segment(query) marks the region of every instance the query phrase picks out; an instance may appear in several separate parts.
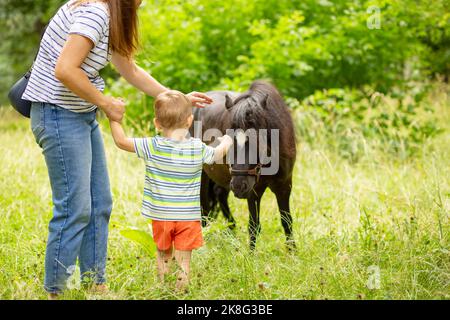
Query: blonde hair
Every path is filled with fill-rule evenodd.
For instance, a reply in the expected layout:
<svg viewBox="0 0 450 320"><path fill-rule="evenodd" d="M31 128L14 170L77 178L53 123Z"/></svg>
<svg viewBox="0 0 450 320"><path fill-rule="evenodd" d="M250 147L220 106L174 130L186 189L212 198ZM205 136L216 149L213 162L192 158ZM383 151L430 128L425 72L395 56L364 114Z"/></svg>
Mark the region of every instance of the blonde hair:
<svg viewBox="0 0 450 320"><path fill-rule="evenodd" d="M165 129L178 129L186 126L188 119L192 114L192 105L189 99L182 93L178 91L174 90L170 90L159 94L155 101L154 107L155 111L155 115L160 125Z"/></svg>

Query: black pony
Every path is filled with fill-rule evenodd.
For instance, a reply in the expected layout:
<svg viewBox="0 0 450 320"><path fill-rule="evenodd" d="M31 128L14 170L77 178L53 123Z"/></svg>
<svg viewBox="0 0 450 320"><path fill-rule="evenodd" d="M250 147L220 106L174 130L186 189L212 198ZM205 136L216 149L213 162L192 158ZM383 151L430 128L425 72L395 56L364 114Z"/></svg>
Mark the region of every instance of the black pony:
<svg viewBox="0 0 450 320"><path fill-rule="evenodd" d="M205 142L209 143L208 130L214 129L224 135L229 129L240 130L240 134L234 135L234 147L229 158L232 164L218 164L204 166L204 173L202 177L202 189L201 198L203 213L208 216L214 210L214 206L218 202L231 227L236 225L228 206L227 200L230 189L239 198L247 200L250 213L249 222L250 248L254 249L257 236L261 229L260 224L260 207L261 199L266 189L270 188L276 196L287 243L289 248L295 247L292 231L292 217L290 211L289 201L292 187L292 175L296 157L296 146L294 125L289 110L277 89L271 84L261 81L256 81L251 86L249 90L243 94L223 91L214 91L206 93L215 101L212 105L195 111L195 118L197 122L196 135L200 137L198 132L201 126L202 137ZM278 132L278 139L274 140L271 132ZM257 150L252 147L256 140ZM279 170L271 172L274 168Z"/></svg>

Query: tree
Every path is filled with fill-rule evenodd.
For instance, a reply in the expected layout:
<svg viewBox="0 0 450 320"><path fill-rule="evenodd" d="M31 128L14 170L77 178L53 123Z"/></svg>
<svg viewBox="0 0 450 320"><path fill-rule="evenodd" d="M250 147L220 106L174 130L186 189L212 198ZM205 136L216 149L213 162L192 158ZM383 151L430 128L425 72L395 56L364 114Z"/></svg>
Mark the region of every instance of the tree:
<svg viewBox="0 0 450 320"><path fill-rule="evenodd" d="M6 94L13 83L24 73L30 68L34 57L38 49L39 39L45 25L60 5L67 1L64 0L0 0L0 40L0 69L2 72L0 79L0 104L5 103L7 99Z"/></svg>

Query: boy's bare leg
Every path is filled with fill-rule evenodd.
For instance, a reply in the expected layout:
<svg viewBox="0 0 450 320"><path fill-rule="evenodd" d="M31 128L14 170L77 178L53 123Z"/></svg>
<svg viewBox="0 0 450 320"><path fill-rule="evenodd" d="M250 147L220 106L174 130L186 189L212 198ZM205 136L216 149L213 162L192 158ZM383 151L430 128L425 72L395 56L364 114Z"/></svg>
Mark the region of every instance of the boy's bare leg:
<svg viewBox="0 0 450 320"><path fill-rule="evenodd" d="M189 282L190 267L191 255L192 251L185 251L175 250L175 258L177 262L181 269L179 274L177 278L176 288L181 291L187 289Z"/></svg>
<svg viewBox="0 0 450 320"><path fill-rule="evenodd" d="M164 251L157 250L157 267L159 276L161 281L164 281L165 275L169 273L170 267L170 262L171 262L173 258L173 254L172 247L171 249Z"/></svg>

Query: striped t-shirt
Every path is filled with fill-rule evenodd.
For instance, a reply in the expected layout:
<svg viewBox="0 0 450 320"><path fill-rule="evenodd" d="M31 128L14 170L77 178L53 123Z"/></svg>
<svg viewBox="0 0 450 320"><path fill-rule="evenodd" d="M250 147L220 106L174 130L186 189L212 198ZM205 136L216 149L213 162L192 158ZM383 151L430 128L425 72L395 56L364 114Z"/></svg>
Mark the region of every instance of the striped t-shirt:
<svg viewBox="0 0 450 320"><path fill-rule="evenodd" d="M83 3L77 6L72 6L72 0L62 6L51 20L41 41L39 51L26 89L22 98L29 101L52 103L75 112L89 112L95 110L96 106L78 97L55 78L55 66L69 34L77 34L86 37L92 41L94 46L81 66L93 85L101 91L104 91L104 81L99 75L99 71L104 68L111 58L108 48L109 36L109 11L106 3L100 2Z"/></svg>
<svg viewBox="0 0 450 320"><path fill-rule="evenodd" d="M150 219L162 221L196 221L201 220L200 191L202 168L203 164L212 164L214 160L214 148L207 146L199 139L192 138L185 141L177 141L159 136L151 138L141 138L133 139L136 154L140 158L145 160L146 168L142 214Z"/></svg>

